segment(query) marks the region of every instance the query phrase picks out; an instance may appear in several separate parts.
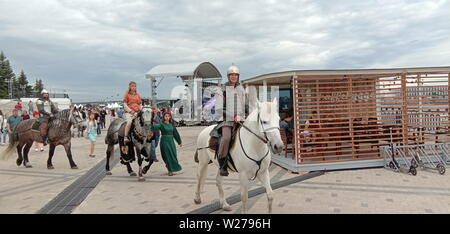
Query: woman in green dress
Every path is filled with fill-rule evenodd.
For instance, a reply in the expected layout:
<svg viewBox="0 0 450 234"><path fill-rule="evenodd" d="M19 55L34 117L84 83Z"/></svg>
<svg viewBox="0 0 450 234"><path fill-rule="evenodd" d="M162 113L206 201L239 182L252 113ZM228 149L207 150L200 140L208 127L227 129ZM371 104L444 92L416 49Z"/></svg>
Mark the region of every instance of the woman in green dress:
<svg viewBox="0 0 450 234"><path fill-rule="evenodd" d="M175 174L180 174L182 169L178 162L177 157L176 147L174 141L175 140L181 148L182 144L181 138L176 128L172 123L172 117L170 112L166 112L163 118L163 122L159 124L153 124L152 126L153 130L161 130L160 145L160 149L162 158L165 163L168 170L168 176L172 176Z"/></svg>

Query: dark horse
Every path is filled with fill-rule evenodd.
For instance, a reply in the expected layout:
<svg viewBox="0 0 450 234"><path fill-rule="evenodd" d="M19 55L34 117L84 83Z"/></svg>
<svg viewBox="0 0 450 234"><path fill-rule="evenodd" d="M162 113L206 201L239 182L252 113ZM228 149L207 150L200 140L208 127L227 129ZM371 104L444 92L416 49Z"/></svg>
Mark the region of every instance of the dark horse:
<svg viewBox="0 0 450 234"><path fill-rule="evenodd" d="M120 159L122 164L126 165L128 173L132 176L136 176L136 173L132 169L130 163L135 160L135 152L137 155L139 170L139 181L146 181L142 174L146 174L153 162L150 158L150 152L149 152L151 140L153 136L153 131L151 130L152 112L149 110L143 109L143 111L139 112L133 120L130 130L131 140L126 146L123 141L124 137L125 120L121 118L115 119L110 125L108 129L107 135L104 143L108 145L106 153L106 174L111 175L109 163L110 159L114 156L114 144L120 144L121 157ZM140 155L144 156L146 161L150 161L148 165L142 168L143 159Z"/></svg>
<svg viewBox="0 0 450 234"><path fill-rule="evenodd" d="M54 169L52 162L52 158L54 154L55 147L59 145L63 145L65 149L70 165L71 169L79 169L72 158L71 145L71 127L81 122L82 118L78 110L65 109L57 113L49 122L48 134L49 146L50 144L49 157L47 163L47 169ZM23 163L25 167L30 168L33 166L29 163L28 154L30 149L34 141L42 143L42 137L41 137L38 129L35 124L38 121L35 119L29 119L21 122L16 126L11 136L12 138L11 142L8 147L3 153L3 158L8 158L12 153L14 148L16 148L18 153L17 164L19 167Z"/></svg>

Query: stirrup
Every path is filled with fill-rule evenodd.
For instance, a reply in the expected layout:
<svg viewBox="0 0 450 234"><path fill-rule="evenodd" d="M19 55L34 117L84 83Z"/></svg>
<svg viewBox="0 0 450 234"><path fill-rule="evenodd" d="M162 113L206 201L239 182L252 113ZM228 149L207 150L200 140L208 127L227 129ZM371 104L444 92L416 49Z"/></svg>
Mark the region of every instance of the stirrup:
<svg viewBox="0 0 450 234"><path fill-rule="evenodd" d="M130 142L130 141L129 137L124 137L124 143L126 143Z"/></svg>
<svg viewBox="0 0 450 234"><path fill-rule="evenodd" d="M129 146L125 145L121 147L121 150L123 154L128 154L128 147Z"/></svg>
<svg viewBox="0 0 450 234"><path fill-rule="evenodd" d="M48 136L40 136L42 137L42 141L44 142L42 142L44 146L48 145Z"/></svg>
<svg viewBox="0 0 450 234"><path fill-rule="evenodd" d="M226 168L224 169L225 168L220 168L220 173L219 171L221 177L222 176L228 176L229 174L228 170Z"/></svg>

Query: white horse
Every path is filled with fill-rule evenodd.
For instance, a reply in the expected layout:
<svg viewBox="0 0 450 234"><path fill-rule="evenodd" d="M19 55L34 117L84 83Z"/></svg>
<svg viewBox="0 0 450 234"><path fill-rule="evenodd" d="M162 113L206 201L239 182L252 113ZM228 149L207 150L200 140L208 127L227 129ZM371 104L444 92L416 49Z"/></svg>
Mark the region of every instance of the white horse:
<svg viewBox="0 0 450 234"><path fill-rule="evenodd" d="M271 102L261 102L257 101L257 107L248 117L243 124L236 136L236 141L235 145L230 151L230 155L235 164L235 168L239 174L241 189L242 213L247 213L247 205L249 185L250 180L257 178L262 184L265 187L268 201L268 212L272 213L273 193L270 182L269 167L271 160L271 153L277 154L281 152L284 146L280 135L279 124L278 106L276 98ZM201 199L200 194L203 189L207 173L208 165L211 159L217 167L219 162L214 158L215 153L208 149L209 134L215 126L215 124L204 129L199 135L197 141L197 149L195 157L198 159L197 184L194 201L197 205L201 203ZM218 188L220 205L223 210L230 211L231 207L226 201L224 197L223 184L223 179L218 170L216 178L216 184Z"/></svg>

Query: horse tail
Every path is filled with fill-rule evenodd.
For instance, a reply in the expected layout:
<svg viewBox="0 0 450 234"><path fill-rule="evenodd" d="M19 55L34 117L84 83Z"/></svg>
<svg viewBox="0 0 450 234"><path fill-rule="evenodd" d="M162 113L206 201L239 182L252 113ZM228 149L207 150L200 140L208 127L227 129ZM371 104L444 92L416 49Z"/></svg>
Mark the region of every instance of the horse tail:
<svg viewBox="0 0 450 234"><path fill-rule="evenodd" d="M10 158L13 153L15 148L16 148L19 143L18 136L15 132L15 131L10 135L11 139L11 140L8 146L1 154L1 158L2 160L6 160Z"/></svg>
<svg viewBox="0 0 450 234"><path fill-rule="evenodd" d="M197 163L199 163L198 154L198 148L195 152L194 157L194 161Z"/></svg>

